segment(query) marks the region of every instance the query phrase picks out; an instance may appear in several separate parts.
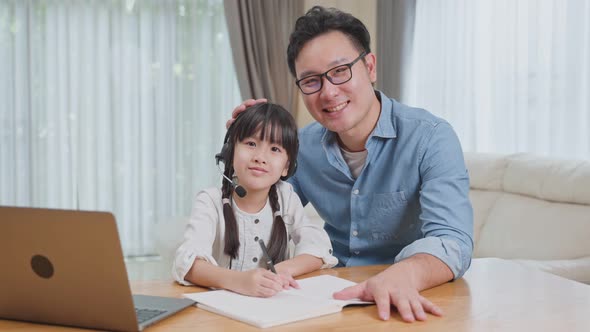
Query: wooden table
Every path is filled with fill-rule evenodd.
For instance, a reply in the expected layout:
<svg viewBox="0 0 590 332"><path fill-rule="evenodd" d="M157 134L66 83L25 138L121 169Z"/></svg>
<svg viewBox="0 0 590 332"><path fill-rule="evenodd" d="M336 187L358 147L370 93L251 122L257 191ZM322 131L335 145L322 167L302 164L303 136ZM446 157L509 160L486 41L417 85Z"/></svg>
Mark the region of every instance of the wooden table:
<svg viewBox="0 0 590 332"><path fill-rule="evenodd" d="M404 323L397 313L392 313L392 318L386 322L378 320L376 306L358 307L348 307L339 313L267 329L264 331L304 331L329 330L352 331L554 331L590 331L590 286L520 266L515 263L498 259L475 259L464 278L423 292L422 294L441 307L445 314L442 318L429 315L427 322ZM257 328L197 308L191 307L147 329L148 332L165 331L261 331ZM180 286L170 281L142 281L132 283L133 293L178 297L184 292L198 292L201 288ZM362 267L332 269L315 272L305 276L328 274L359 282L383 270L387 266L368 266ZM88 331L83 330L0 320L0 331Z"/></svg>

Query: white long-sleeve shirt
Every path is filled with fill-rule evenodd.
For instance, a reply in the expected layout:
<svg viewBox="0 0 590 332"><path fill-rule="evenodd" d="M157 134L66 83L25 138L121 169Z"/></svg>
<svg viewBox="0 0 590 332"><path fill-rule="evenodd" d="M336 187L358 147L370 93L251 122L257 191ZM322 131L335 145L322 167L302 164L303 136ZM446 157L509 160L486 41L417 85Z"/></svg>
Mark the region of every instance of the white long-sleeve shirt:
<svg viewBox="0 0 590 332"><path fill-rule="evenodd" d="M191 217L184 234L184 240L177 250L173 264L173 278L182 285L192 285L184 279L197 257L217 266L230 268L230 257L224 253L225 224L223 213L222 194L220 188L209 188L198 193L192 210ZM277 192L282 216L286 226L288 237L294 244L294 255L307 254L323 259L323 268L329 268L335 266L338 262L337 258L332 255L332 247L328 236L324 229L318 225L312 223L305 215L303 207L299 198L289 183L278 181L277 186ZM238 250L238 257L231 262L231 269L240 271L263 267L262 251L257 241L262 238L268 245L273 221L272 209L268 200L263 209L257 213L248 213L240 210L236 204L231 204L238 224L240 246Z"/></svg>

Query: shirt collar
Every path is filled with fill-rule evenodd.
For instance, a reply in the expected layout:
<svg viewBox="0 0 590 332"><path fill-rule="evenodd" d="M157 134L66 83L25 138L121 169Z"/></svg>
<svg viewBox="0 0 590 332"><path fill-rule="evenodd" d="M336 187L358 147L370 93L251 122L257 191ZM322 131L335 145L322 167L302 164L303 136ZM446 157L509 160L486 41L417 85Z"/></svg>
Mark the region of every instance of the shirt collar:
<svg viewBox="0 0 590 332"><path fill-rule="evenodd" d="M386 138L393 138L397 137L396 128L394 120L394 100L389 98L384 94L381 91L375 90L377 96L381 103L381 112L377 124L375 128L370 136L376 136Z"/></svg>
<svg viewBox="0 0 590 332"><path fill-rule="evenodd" d="M393 99L388 98L382 91L374 90L381 104L381 112L376 126L372 133L369 135L369 139L374 136L386 138L393 138L397 137L396 128L394 120L394 104ZM325 128L323 128L324 132L322 139L322 143L337 143L336 133L329 131Z"/></svg>

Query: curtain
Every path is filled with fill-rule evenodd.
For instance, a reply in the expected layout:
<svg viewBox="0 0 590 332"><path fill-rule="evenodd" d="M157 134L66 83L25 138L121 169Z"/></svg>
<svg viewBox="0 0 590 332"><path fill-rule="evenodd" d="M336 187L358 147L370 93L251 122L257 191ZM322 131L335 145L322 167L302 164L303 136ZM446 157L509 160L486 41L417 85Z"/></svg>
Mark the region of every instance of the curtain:
<svg viewBox="0 0 590 332"><path fill-rule="evenodd" d="M296 19L303 14L303 1L296 0L280 1L254 0L247 1L231 0L225 0L224 2L233 54L233 58L237 69L237 75L242 96L246 99L253 98L266 98L270 101L282 105L295 115L297 90L294 79L289 71L286 53L290 35L295 24Z"/></svg>
<svg viewBox="0 0 590 332"><path fill-rule="evenodd" d="M414 25L416 0L377 0L377 7L376 17L377 25L376 42L377 68L377 78L376 87L390 97L400 100L404 92L404 87L403 83L407 77L412 58Z"/></svg>
<svg viewBox="0 0 590 332"><path fill-rule="evenodd" d="M154 254L155 223L165 223L174 216L189 215L193 197L197 190L219 184L213 156L222 145L226 121L235 105L241 101L234 70L221 0L144 1L56 0L37 1L3 0L0 6L0 204L7 205L110 211L116 216L124 251L129 256Z"/></svg>
<svg viewBox="0 0 590 332"><path fill-rule="evenodd" d="M404 83L407 88L402 98L407 103L423 107L449 120L459 134L464 150L503 153L523 152L577 159L590 159L590 1L566 0L447 0L443 1L417 1L411 73Z"/></svg>

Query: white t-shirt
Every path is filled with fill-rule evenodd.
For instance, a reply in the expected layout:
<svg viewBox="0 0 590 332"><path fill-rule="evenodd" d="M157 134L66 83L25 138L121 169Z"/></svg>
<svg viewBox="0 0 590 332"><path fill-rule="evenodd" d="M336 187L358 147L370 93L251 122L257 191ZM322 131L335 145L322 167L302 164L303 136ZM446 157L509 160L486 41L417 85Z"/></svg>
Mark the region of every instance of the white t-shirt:
<svg viewBox="0 0 590 332"><path fill-rule="evenodd" d="M217 266L230 268L230 257L224 253L225 225L223 213L222 194L220 188L211 188L202 191L197 194L189 222L184 233L184 240L177 250L173 264L173 276L176 281L184 285L192 285L184 279L197 257L203 259ZM278 200L289 239L293 241L294 247L294 256L302 254L309 254L322 259L324 263L322 268L329 268L335 266L338 261L332 254L332 248L328 235L322 227L312 223L305 215L303 207L299 198L289 183L278 181L277 186ZM232 207L238 224L240 246L238 250L238 257L231 262L231 269L236 270L248 270L264 266L262 256L262 251L257 239L263 239L268 246L273 220L272 210L268 201L261 211L253 214L242 211L233 203Z"/></svg>
<svg viewBox="0 0 590 332"><path fill-rule="evenodd" d="M368 153L369 151L365 150L358 152L352 152L348 151L341 147L340 148L343 157L349 168L354 179L357 179L364 167Z"/></svg>

